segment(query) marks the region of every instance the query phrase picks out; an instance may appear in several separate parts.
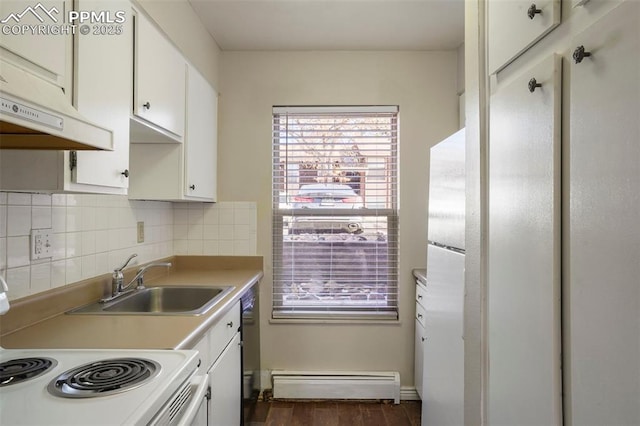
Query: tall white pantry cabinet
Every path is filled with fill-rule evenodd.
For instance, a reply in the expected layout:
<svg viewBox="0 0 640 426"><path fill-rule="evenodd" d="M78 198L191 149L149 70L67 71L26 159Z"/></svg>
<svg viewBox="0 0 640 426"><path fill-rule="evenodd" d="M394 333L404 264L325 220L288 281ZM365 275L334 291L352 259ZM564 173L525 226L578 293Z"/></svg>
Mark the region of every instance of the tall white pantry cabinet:
<svg viewBox="0 0 640 426"><path fill-rule="evenodd" d="M489 83L489 125L488 332L489 370L487 407L489 425L640 425L640 217L640 1L577 0L549 1L487 0L487 48Z"/></svg>

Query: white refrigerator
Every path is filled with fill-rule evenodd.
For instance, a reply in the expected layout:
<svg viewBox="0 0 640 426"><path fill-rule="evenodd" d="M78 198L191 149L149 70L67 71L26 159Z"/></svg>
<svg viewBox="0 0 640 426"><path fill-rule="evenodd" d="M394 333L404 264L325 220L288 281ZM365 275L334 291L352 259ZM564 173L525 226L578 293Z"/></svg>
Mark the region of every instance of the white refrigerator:
<svg viewBox="0 0 640 426"><path fill-rule="evenodd" d="M423 377L422 426L462 426L464 409L464 359L463 326L465 223L465 131L462 129L430 149L430 161L428 238L425 309L426 318L423 363Z"/></svg>

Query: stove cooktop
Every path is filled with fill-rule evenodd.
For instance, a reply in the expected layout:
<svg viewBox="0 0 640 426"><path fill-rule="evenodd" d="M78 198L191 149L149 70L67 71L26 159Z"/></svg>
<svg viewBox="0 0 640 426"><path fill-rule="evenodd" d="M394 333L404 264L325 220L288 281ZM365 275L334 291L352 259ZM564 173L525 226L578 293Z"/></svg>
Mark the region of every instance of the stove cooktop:
<svg viewBox="0 0 640 426"><path fill-rule="evenodd" d="M0 413L0 424L15 425L92 425L105 424L114 425L148 423L170 397L197 369L198 355L196 351L150 350L21 350L0 349L0 399L2 406Z"/></svg>

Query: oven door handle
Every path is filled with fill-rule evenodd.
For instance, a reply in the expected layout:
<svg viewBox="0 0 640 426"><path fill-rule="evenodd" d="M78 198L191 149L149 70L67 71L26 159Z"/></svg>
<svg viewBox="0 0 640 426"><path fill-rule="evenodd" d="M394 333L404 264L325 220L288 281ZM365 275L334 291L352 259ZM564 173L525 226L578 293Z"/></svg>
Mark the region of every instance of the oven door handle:
<svg viewBox="0 0 640 426"><path fill-rule="evenodd" d="M209 387L208 374L194 376L191 380L191 386L196 387L195 391L190 399L188 406L185 410L178 423L177 426L190 426L199 410L204 398L206 397Z"/></svg>

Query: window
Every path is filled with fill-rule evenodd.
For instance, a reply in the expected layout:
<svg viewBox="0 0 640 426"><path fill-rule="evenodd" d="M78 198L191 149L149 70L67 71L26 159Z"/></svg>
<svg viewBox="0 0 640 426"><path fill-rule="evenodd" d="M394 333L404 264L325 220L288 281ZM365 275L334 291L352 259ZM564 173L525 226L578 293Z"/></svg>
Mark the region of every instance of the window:
<svg viewBox="0 0 640 426"><path fill-rule="evenodd" d="M398 108L394 106L370 107L273 107L273 179L273 318L397 319L398 218L397 199Z"/></svg>

